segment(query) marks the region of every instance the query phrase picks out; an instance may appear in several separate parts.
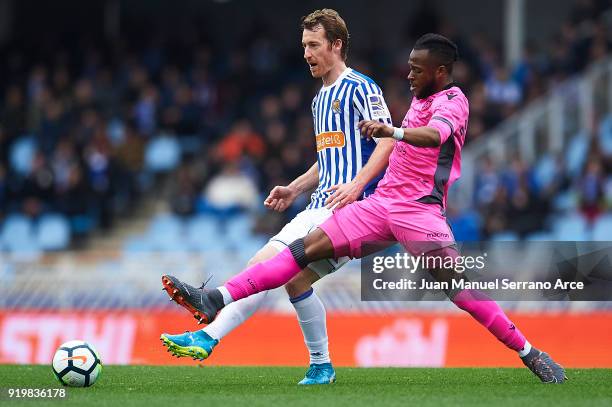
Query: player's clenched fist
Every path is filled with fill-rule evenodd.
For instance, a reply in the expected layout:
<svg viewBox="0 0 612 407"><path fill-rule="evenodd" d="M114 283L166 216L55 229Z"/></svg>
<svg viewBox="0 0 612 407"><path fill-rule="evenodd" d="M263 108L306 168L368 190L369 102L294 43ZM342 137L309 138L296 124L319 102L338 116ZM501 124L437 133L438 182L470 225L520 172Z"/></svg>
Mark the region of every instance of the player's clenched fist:
<svg viewBox="0 0 612 407"><path fill-rule="evenodd" d="M362 136L369 139L373 137L379 138L392 137L394 131L392 127L378 121L370 120L366 120L358 122L358 127L360 131Z"/></svg>

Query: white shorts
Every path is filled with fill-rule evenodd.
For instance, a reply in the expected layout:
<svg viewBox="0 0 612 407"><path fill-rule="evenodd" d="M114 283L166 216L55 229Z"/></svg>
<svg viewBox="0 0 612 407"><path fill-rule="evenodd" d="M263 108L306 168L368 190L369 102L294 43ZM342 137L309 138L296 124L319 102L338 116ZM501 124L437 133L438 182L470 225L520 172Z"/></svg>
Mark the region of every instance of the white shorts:
<svg viewBox="0 0 612 407"><path fill-rule="evenodd" d="M305 236L315 229L332 215L332 210L323 207L314 209L306 209L298 214L287 224L283 228L279 233L270 239L269 243L275 248L280 251L284 250L290 244L294 241ZM325 259L316 261L309 264L308 268L314 271L321 278L336 271L349 261L349 257L342 257L336 260L334 259Z"/></svg>

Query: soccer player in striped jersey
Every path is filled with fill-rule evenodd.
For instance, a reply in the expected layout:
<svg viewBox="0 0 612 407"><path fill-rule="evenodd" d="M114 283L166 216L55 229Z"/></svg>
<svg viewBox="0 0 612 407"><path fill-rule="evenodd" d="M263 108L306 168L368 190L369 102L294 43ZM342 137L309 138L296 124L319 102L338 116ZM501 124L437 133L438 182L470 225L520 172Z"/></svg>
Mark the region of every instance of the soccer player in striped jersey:
<svg viewBox="0 0 612 407"><path fill-rule="evenodd" d="M320 78L323 85L311 104L318 161L304 174L287 186L275 186L263 204L271 210L283 211L291 205L300 194L315 189L310 204L265 245L249 262L249 266L271 258L288 247L290 243L315 229L332 215L332 208L337 209L371 194L381 178L394 144L392 138L378 141L361 137L358 126L359 121L372 120L391 125L391 118L380 88L372 79L346 66L349 34L344 22L335 10L324 9L315 11L302 19L304 57L314 78ZM325 384L335 381L335 374L329 355L325 308L311 287L314 282L338 269L348 261L348 256L337 259L321 260L308 265L285 286L296 312L310 356L310 367L300 384ZM162 334L161 339L173 354L201 359L208 357L218 341L242 323L259 308L268 291L264 291L241 301L234 302L225 308L213 322L201 331L179 335ZM170 276L164 280L166 291L179 303L192 312L197 319L202 318L195 305L203 292Z"/></svg>

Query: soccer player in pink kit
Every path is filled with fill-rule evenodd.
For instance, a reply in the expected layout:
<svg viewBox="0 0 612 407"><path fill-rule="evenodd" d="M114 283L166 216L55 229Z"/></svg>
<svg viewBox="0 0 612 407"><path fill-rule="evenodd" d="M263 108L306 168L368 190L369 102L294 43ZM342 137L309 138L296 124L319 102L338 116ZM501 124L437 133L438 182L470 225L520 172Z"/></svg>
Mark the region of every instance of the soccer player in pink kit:
<svg viewBox="0 0 612 407"><path fill-rule="evenodd" d="M272 259L251 266L216 289L203 291L198 307L210 322L225 305L258 292L278 287L287 282L307 264L320 259L344 257L359 258L363 256L362 247L365 243L392 241L398 241L413 255L424 253L428 256L458 256L454 238L445 217L447 189L459 177L461 151L465 138L469 111L467 97L452 81L452 67L457 58L457 46L445 37L435 34L426 34L416 42L409 59L410 71L408 78L414 98L400 129L375 121L363 121L358 124L363 137L392 138L397 140L386 172L374 194L363 200L343 207L311 233L295 241ZM506 346L517 352L526 366L545 383L561 383L566 379L564 369L547 354L533 347L505 314L498 304L477 290L464 289L460 291L446 291L452 302L472 316ZM436 279L448 281L458 275L449 269L429 270Z"/></svg>

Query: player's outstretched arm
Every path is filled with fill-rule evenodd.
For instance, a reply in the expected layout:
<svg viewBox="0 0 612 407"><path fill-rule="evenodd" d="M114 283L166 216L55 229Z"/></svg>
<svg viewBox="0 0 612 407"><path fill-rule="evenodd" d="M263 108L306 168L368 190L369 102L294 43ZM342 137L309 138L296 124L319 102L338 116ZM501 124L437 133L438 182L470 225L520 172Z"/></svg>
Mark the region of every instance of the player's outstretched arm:
<svg viewBox="0 0 612 407"><path fill-rule="evenodd" d="M286 210L295 200L301 193L314 189L318 184L318 163L314 163L309 170L297 178L287 186L277 186L273 188L264 202L264 206L269 209L280 212Z"/></svg>
<svg viewBox="0 0 612 407"><path fill-rule="evenodd" d="M366 164L357 174L355 178L350 182L333 186L326 191L335 191L326 201L325 204L327 208L331 208L337 205L336 210L357 200L361 197L366 186L379 174L384 170L388 163L389 158L394 146L393 140L386 138L380 140Z"/></svg>
<svg viewBox="0 0 612 407"><path fill-rule="evenodd" d="M368 138L376 137L379 138L393 138L408 143L417 147L436 147L440 146L441 140L440 133L438 129L432 127L402 128L395 128L376 121L368 120L370 121L361 121L358 125L362 135Z"/></svg>

